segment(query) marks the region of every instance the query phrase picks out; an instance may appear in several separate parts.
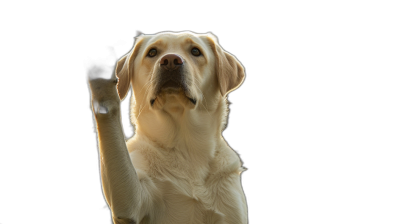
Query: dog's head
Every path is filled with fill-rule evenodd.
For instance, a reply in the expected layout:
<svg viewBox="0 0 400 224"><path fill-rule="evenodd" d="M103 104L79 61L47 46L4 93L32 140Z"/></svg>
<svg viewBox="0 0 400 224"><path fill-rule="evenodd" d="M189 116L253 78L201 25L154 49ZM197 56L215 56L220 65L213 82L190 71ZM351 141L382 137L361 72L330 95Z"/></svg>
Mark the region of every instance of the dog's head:
<svg viewBox="0 0 400 224"><path fill-rule="evenodd" d="M123 100L132 84L136 104L144 108L146 104L150 109L159 109L169 104L178 104L186 108L192 109L197 107L203 100L208 101L209 97L211 102L216 97L223 98L230 92L240 86L244 79L244 69L238 60L233 56L222 49L219 45L215 36L210 33L206 34L197 34L190 32L183 32L177 33L166 32L153 35L141 35L136 38L134 48L118 62L116 68L116 74L119 80L117 85L119 97Z"/></svg>

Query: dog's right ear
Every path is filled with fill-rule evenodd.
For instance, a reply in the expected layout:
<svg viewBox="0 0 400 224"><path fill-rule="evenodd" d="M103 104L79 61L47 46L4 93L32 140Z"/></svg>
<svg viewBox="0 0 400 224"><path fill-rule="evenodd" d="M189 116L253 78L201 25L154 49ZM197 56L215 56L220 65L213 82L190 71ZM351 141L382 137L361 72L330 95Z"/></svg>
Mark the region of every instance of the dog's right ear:
<svg viewBox="0 0 400 224"><path fill-rule="evenodd" d="M115 70L115 74L118 79L117 87L118 93L120 99L123 100L127 94L129 90L133 76L134 69L133 66L134 59L135 59L138 53L143 41L143 36L138 36L135 40L134 46L131 51L120 59L117 63Z"/></svg>

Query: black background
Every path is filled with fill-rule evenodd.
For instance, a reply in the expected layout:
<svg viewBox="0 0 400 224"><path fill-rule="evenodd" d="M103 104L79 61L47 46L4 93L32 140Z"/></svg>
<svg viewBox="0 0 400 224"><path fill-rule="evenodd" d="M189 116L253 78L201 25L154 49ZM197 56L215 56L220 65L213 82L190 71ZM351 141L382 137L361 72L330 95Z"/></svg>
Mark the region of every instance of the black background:
<svg viewBox="0 0 400 224"><path fill-rule="evenodd" d="M201 33L212 31L219 39L220 45L227 51L235 55L245 68L246 78L242 86L230 94L228 99L231 103L228 125L223 135L227 142L239 155L247 169L242 175L242 186L247 199L249 223L282 223L290 220L317 221L334 219L325 204L336 196L331 187L342 188L327 180L330 170L323 168L333 154L336 140L331 137L334 130L330 128L335 121L334 110L326 90L334 79L335 68L329 62L333 56L322 54L335 48L329 22L318 20L318 15L309 16L301 13L291 14L282 9L281 13L254 12L257 16L243 18L241 13L218 15L210 14L210 21L200 17L185 21L180 17L157 14L122 16L116 13L99 13L81 20L57 19L53 25L51 16L37 22L25 24L23 32L12 36L11 52L7 75L3 80L11 89L5 90L7 96L4 102L4 130L8 133L3 137L4 147L1 159L1 176L0 223L111 223L111 213L104 199L101 188L96 137L88 87L82 64L83 55L101 46L114 46L119 58L132 48L137 30L148 35L163 31L177 31L188 30ZM128 99L122 103L122 119L126 136L131 137L133 132L128 120ZM317 215L326 214L322 220Z"/></svg>

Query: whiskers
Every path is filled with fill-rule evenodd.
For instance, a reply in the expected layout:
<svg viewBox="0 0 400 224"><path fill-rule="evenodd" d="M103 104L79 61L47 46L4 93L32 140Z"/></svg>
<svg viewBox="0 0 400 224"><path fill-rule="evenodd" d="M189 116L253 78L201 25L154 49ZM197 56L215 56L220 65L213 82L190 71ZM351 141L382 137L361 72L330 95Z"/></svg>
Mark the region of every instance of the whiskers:
<svg viewBox="0 0 400 224"><path fill-rule="evenodd" d="M146 102L146 98L149 88L150 90L151 84L153 84L155 81L155 79L151 78L150 79L145 85L144 84L141 90L139 92L139 96L140 94L143 90L145 88L146 88L145 92L144 92L141 104L139 106L139 112L136 118L137 121L139 117L143 110L145 106L143 104L147 103ZM153 72L148 73L150 74Z"/></svg>
<svg viewBox="0 0 400 224"><path fill-rule="evenodd" d="M155 80L154 80L152 76L149 81L144 85L143 86L139 92L139 94L140 94L142 90L146 87L146 89L149 85L150 87L150 84L154 83ZM150 71L150 72L146 74L148 75L154 73L152 72L154 71Z"/></svg>
<svg viewBox="0 0 400 224"><path fill-rule="evenodd" d="M156 97L155 99L150 99L154 102L148 102L149 98L148 93L149 95L149 92L153 91L157 80L152 74L154 74L152 70L148 74L148 76L151 76L149 80L141 87L140 91L135 93L135 94L137 98L142 100L141 101L134 111L138 113L133 117L137 120L134 122L137 122L140 117L141 114L148 105L156 103L158 103L154 101L160 100ZM200 105L202 106L209 116L212 116L210 112L209 107L210 106L203 92L200 87L200 83L199 78L195 77L191 77L194 78L191 80L193 80L190 84L193 84L193 88L196 88L197 89L200 96L203 99L197 99L201 101ZM190 80L184 80L185 83L182 83L183 89L183 90L187 95L190 101L191 100L190 91L190 89L186 88L190 86L188 81ZM196 103L192 101L193 104L197 104ZM197 90L193 89L193 92ZM204 103L203 100L201 100L204 99Z"/></svg>
<svg viewBox="0 0 400 224"><path fill-rule="evenodd" d="M208 106L207 100L206 99L202 91L196 83L197 82L199 82L199 80L195 77L193 75L194 81L193 83L195 87L199 90L201 95L202 95L202 100L203 98L206 104L206 107L203 103L203 101L201 101L201 103L206 110L209 115L211 116L211 115L207 108Z"/></svg>

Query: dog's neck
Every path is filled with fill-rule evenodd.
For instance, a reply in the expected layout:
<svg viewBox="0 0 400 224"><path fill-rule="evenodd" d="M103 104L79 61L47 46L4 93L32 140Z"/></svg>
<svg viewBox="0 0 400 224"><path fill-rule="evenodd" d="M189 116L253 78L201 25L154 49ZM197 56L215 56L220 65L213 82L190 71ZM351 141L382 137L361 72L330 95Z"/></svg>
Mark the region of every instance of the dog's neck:
<svg viewBox="0 0 400 224"><path fill-rule="evenodd" d="M172 149L184 154L189 158L193 158L197 161L208 162L214 155L216 148L220 143L224 142L221 133L226 118L227 108L227 103L221 95L214 99L208 99L205 103L200 99L194 107L187 106L172 96L164 100L161 105L156 103L152 106L148 104L142 108L132 100L132 120L134 120L136 130L136 135L143 136L158 145L161 150L165 149L170 150Z"/></svg>

